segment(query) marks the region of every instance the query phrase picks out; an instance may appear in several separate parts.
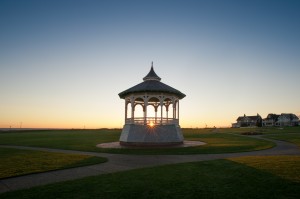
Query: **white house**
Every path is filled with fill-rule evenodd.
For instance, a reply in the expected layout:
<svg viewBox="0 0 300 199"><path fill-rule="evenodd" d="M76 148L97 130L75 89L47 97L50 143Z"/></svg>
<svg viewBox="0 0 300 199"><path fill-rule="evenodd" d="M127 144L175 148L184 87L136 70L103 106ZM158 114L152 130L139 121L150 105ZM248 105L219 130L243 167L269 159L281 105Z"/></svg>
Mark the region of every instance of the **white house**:
<svg viewBox="0 0 300 199"><path fill-rule="evenodd" d="M265 127L271 126L275 126L276 122L278 122L278 119L280 115L275 114L271 113L269 114L268 115L266 119L265 117L262 121L262 126L267 126Z"/></svg>
<svg viewBox="0 0 300 199"><path fill-rule="evenodd" d="M290 113L282 113L279 115L272 113L270 113L266 118L262 119L260 115L258 114L255 116L246 116L244 113L244 116L239 116L236 121L238 121L236 123L232 123L232 127L235 128L243 127L247 127L262 126L267 127L278 126L276 127L283 126L300 126L300 122L299 117L294 114Z"/></svg>
<svg viewBox="0 0 300 199"><path fill-rule="evenodd" d="M299 124L299 119L295 114L289 113L282 113L278 118L277 123L276 121L275 126L298 126Z"/></svg>
<svg viewBox="0 0 300 199"><path fill-rule="evenodd" d="M236 121L237 121L236 123L232 123L232 127L234 128L245 127L250 127L261 126L262 119L260 115L258 114L255 116L246 116L244 113L244 116L239 116Z"/></svg>

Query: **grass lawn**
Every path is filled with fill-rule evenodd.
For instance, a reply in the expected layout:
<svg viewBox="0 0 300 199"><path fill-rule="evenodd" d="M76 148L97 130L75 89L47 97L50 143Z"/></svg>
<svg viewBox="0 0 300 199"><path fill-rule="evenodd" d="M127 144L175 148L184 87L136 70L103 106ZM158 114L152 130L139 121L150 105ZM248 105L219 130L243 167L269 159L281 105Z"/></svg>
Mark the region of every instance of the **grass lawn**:
<svg viewBox="0 0 300 199"><path fill-rule="evenodd" d="M273 198L271 199L284 198L299 198L300 192L300 183L292 181L285 177L281 177L275 169L273 173L262 169L250 166L251 162L260 162L263 166L266 158L275 166L278 160L267 157L263 159L250 159L245 163L235 160L219 160L191 163L187 163L163 166L102 175L91 177L60 183L53 184L24 190L1 194L2 199L16 198L20 199L25 198L42 198L46 199L55 198L86 198L90 199L95 198L155 198L210 198L235 199L233 198L254 199L259 198L264 199ZM285 168L289 170L291 165ZM298 171L299 174L299 167L297 167Z"/></svg>
<svg viewBox="0 0 300 199"><path fill-rule="evenodd" d="M32 131L16 132L0 133L0 144L12 145L31 146L46 147L51 148L68 149L84 151L93 151L111 153L147 154L190 154L213 153L223 153L247 151L259 150L273 147L275 144L271 142L257 139L245 136L240 136L232 134L212 132L207 132L202 129L195 130L191 129L184 129L184 136L186 140L196 140L205 142L208 144L197 147L182 148L140 149L100 149L95 146L100 143L118 141L121 131L122 130L64 130Z"/></svg>
<svg viewBox="0 0 300 199"><path fill-rule="evenodd" d="M275 175L277 175L285 179L300 183L300 156L270 156L266 157L258 156L252 156L248 157L230 158L230 160L247 165L248 166L271 173Z"/></svg>
<svg viewBox="0 0 300 199"><path fill-rule="evenodd" d="M34 130L32 131L17 131L13 132L0 133L0 144L9 145L32 146L54 148L65 149L85 151L97 151L96 145L100 143L107 142L112 142L118 140L121 132L121 130L40 130Z"/></svg>
<svg viewBox="0 0 300 199"><path fill-rule="evenodd" d="M219 128L215 129L211 128L197 129L184 129L184 131L193 132L210 133L215 132L224 133L228 133L239 134L247 132L255 132L263 134L277 134L296 133L300 133L300 126L296 127L268 127L250 128Z"/></svg>
<svg viewBox="0 0 300 199"><path fill-rule="evenodd" d="M28 174L33 173L43 172L53 170L69 168L89 165L94 164L104 163L107 159L106 158L89 156L87 155L67 154L50 152L46 152L26 150L15 149L7 148L0 148L0 158L1 162L0 167L0 178L4 178Z"/></svg>
<svg viewBox="0 0 300 199"><path fill-rule="evenodd" d="M281 140L293 143L299 146L300 148L300 133L298 134L285 134L273 135L269 135L263 137L274 139Z"/></svg>
<svg viewBox="0 0 300 199"><path fill-rule="evenodd" d="M282 134L291 133L300 133L300 126L296 126L298 127L265 127L261 128L261 132L264 134L279 134L284 133Z"/></svg>

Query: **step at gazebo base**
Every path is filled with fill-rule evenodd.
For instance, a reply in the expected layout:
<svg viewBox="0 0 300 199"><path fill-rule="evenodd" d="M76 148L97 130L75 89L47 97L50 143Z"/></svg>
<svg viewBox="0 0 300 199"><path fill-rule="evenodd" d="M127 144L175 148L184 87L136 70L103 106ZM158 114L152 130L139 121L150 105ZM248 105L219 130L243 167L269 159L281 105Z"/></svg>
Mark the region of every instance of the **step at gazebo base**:
<svg viewBox="0 0 300 199"><path fill-rule="evenodd" d="M151 127L147 125L125 124L122 131L120 138L120 144L124 146L170 146L179 145L183 143L183 137L180 126L175 124L163 125L156 125L152 127Z"/></svg>

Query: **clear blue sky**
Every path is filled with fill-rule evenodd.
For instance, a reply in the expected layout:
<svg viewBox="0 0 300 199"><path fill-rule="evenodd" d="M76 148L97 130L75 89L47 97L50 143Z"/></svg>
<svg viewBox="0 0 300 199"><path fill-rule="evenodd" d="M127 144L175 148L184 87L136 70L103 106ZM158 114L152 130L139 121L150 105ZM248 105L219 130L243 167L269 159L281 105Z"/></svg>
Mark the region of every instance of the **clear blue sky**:
<svg viewBox="0 0 300 199"><path fill-rule="evenodd" d="M300 116L300 98L299 85L300 63L300 1L294 0L243 0L235 1L211 0L207 1L175 0L154 1L106 0L99 1L83 0L54 0L44 1L0 0L0 127L18 127L22 122L22 127L52 127L79 128L122 127L124 120L124 101L118 98L118 93L141 82L143 77L149 72L152 60L156 73L161 77L163 82L179 90L188 96L181 101L180 108L181 127L228 126L240 115L255 115L259 113L263 118L269 113L295 113Z"/></svg>

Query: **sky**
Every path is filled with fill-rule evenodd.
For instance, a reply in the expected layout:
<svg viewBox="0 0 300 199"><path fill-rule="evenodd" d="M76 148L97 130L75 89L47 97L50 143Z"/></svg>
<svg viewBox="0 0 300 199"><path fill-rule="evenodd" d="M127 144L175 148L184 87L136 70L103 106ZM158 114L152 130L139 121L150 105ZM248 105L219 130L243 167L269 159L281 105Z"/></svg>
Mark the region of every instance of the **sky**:
<svg viewBox="0 0 300 199"><path fill-rule="evenodd" d="M296 0L196 0L101 0L97 1L89 0L0 0L0 128L121 128L124 123L124 100L119 98L119 93L143 81L142 79L149 71L153 60L155 72L162 78L162 82L179 90L187 96L180 101L180 127L229 127L239 116L260 114L263 118L269 113L293 113L300 115L300 95L299 88L300 60L300 1Z"/></svg>

